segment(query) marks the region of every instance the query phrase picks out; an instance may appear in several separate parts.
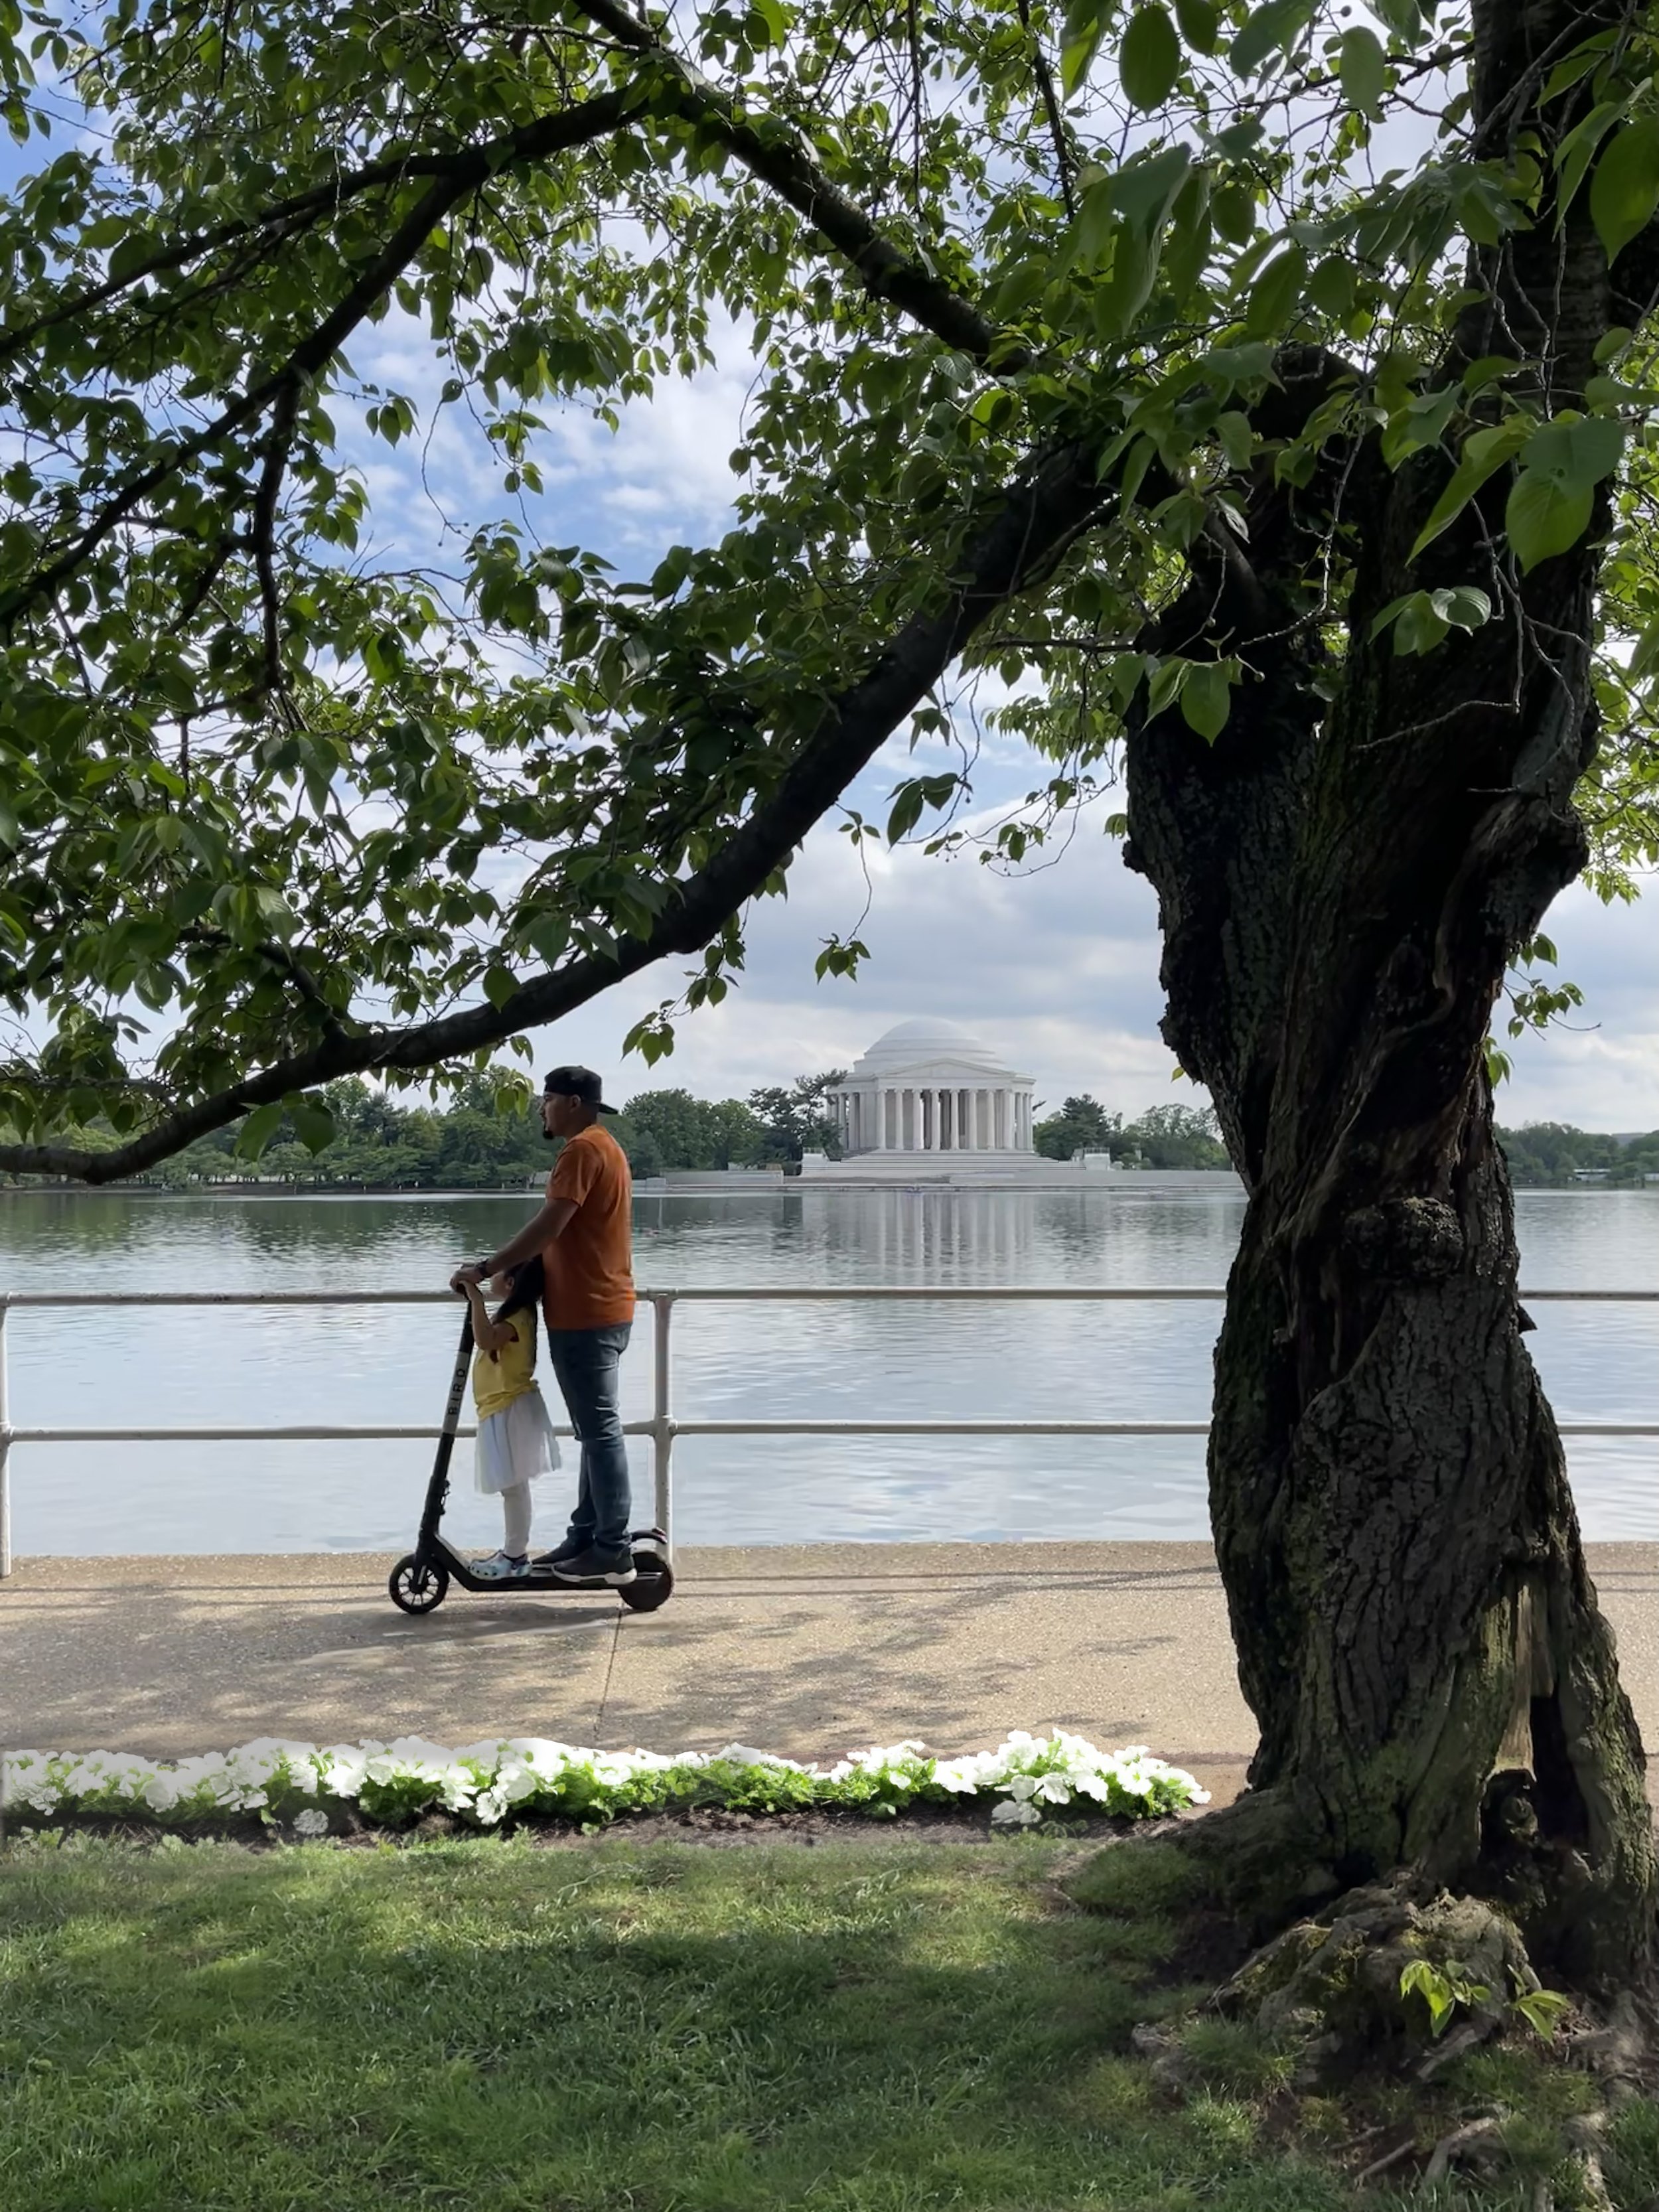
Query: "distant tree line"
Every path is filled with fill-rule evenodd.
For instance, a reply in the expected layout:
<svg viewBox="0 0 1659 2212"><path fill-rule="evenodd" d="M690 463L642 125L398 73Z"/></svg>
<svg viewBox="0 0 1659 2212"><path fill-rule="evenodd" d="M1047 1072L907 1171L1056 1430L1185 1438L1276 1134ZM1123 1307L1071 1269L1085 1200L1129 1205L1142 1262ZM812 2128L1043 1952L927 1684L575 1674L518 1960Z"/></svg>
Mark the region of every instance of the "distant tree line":
<svg viewBox="0 0 1659 2212"><path fill-rule="evenodd" d="M180 1188L257 1180L346 1188L462 1189L516 1188L546 1176L554 1155L542 1133L538 1102L523 1097L521 1081L508 1070L495 1067L473 1075L446 1111L404 1103L354 1077L328 1085L321 1094L326 1123L283 1119L253 1156L243 1140L243 1123L216 1131L134 1181L143 1186ZM739 1166L788 1166L810 1149L833 1150L834 1134L824 1094L843 1079L839 1070L751 1091L746 1099L702 1100L682 1089L653 1090L635 1095L607 1125L623 1145L635 1177ZM82 1132L88 1145L113 1143L111 1133L94 1126Z"/></svg>
<svg viewBox="0 0 1659 2212"><path fill-rule="evenodd" d="M1069 1159L1084 1152L1108 1152L1121 1166L1165 1169L1222 1168L1229 1164L1211 1110L1173 1104L1154 1107L1131 1121L1105 1109L1089 1094L1066 1098L1058 1112L1035 1124L1034 1140L1037 1152L1054 1159ZM1634 1136L1590 1132L1553 1121L1497 1131L1517 1187L1567 1187L1589 1181L1617 1187L1639 1187L1648 1176L1659 1176L1659 1131Z"/></svg>
<svg viewBox="0 0 1659 2212"><path fill-rule="evenodd" d="M407 1104L354 1077L328 1085L323 1097L333 1132L319 1151L311 1149L323 1132L283 1121L255 1158L240 1147L241 1124L215 1132L136 1181L145 1186L179 1188L258 1180L347 1188L454 1189L520 1188L546 1175L551 1158L533 1098L526 1103L516 1076L502 1067L477 1073L447 1110ZM808 1149L837 1156L840 1146L825 1096L845 1079L838 1069L750 1091L745 1099L703 1100L678 1087L638 1092L608 1124L623 1146L635 1178L738 1167L792 1167ZM1229 1164L1211 1109L1166 1103L1129 1120L1081 1093L1033 1127L1037 1153L1063 1162L1086 1152L1106 1152L1123 1169L1224 1169ZM1659 1173L1659 1133L1621 1137L1547 1121L1498 1132L1517 1187L1571 1187L1585 1180L1631 1188ZM82 1132L88 1144L114 1141L95 1125Z"/></svg>
<svg viewBox="0 0 1659 2212"><path fill-rule="evenodd" d="M1513 1182L1519 1187L1567 1186L1589 1178L1613 1186L1640 1186L1647 1176L1659 1176L1659 1131L1628 1135L1586 1132L1568 1125L1546 1121L1497 1133L1507 1158Z"/></svg>
<svg viewBox="0 0 1659 2212"><path fill-rule="evenodd" d="M1058 1112L1035 1124L1032 1140L1038 1153L1055 1160L1070 1160L1081 1152L1109 1152L1116 1164L1127 1168L1178 1169L1225 1169L1230 1164L1218 1133L1215 1116L1210 1109L1168 1103L1150 1109L1127 1123L1121 1113L1109 1111L1089 1093L1066 1098Z"/></svg>

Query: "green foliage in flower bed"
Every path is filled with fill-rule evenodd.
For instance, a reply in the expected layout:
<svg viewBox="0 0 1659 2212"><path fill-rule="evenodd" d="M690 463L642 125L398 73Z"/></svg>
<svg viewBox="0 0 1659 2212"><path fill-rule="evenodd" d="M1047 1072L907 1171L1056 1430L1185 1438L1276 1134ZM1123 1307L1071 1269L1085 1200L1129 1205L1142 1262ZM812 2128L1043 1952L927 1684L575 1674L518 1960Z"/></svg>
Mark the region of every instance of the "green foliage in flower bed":
<svg viewBox="0 0 1659 2212"><path fill-rule="evenodd" d="M1440 2205L1528 2208L1540 2179L1568 2207L1563 2122L1590 2091L1586 2078L1508 2052L1393 2113L1288 2097L1279 2070L1232 2041L1210 2052L1195 2093L1173 2107L1129 2045L1134 2024L1180 2014L1204 1993L1173 1965L1182 1929L1169 1885L1152 1884L1145 1907L1085 1914L1060 1889L1075 1848L1036 1832L967 1844L921 1844L890 1828L851 1840L723 1848L502 1836L258 1851L167 1838L150 1851L82 1834L35 1836L0 1853L0 2204L15 2212L380 2212L395 2204L495 2212L1351 2212L1355 2137L1380 2118L1433 2134L1472 2095L1522 2114L1522 2161L1502 2185L1440 2194ZM1620 2114L1609 2174L1621 2212L1659 2188L1659 2116L1644 2104ZM1406 2179L1364 2197L1365 2212L1420 2203Z"/></svg>
<svg viewBox="0 0 1659 2212"><path fill-rule="evenodd" d="M915 1741L854 1753L828 1768L807 1765L735 1743L717 1753L605 1752L533 1738L493 1739L454 1750L416 1737L325 1747L273 1738L173 1762L155 1762L130 1753L0 1752L0 1808L24 1820L116 1815L183 1824L254 1812L303 1836L328 1833L343 1803L353 1803L369 1821L397 1826L434 1808L487 1828L515 1814L547 1816L596 1826L620 1815L713 1807L766 1814L821 1808L889 1818L916 1804L989 1803L995 1825L1035 1826L1046 1811L1073 1805L1127 1818L1152 1818L1208 1802L1193 1778L1137 1747L1110 1753L1059 1729L1044 1738L1014 1730L996 1750L941 1759Z"/></svg>

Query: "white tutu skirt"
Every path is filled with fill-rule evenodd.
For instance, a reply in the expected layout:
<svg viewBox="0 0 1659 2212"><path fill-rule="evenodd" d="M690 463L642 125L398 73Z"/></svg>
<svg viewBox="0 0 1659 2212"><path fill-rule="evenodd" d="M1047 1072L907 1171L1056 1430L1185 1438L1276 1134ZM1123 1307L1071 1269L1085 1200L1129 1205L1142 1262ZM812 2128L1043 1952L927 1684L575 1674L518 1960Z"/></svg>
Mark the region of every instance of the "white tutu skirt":
<svg viewBox="0 0 1659 2212"><path fill-rule="evenodd" d="M556 1470L560 1463L559 1448L539 1387L534 1387L479 1423L475 1445L475 1487L481 1495L495 1495Z"/></svg>

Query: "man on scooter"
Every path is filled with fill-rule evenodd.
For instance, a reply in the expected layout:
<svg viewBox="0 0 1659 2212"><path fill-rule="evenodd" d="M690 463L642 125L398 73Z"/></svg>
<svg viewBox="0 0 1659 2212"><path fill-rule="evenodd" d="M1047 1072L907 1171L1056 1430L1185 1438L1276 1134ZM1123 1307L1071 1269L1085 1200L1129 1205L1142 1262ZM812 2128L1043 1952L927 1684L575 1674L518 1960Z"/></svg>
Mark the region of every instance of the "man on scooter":
<svg viewBox="0 0 1659 2212"><path fill-rule="evenodd" d="M511 1269L539 1252L545 1273L544 1310L552 1367L581 1449L579 1493L568 1534L559 1546L538 1559L563 1581L622 1585L635 1579L629 1533L631 1504L628 1460L619 1408L619 1359L629 1340L635 1305L631 1260L631 1181L626 1155L599 1118L617 1110L603 1102L601 1078L586 1066L556 1067L545 1079L540 1113L546 1138L564 1142L539 1212L514 1237L480 1264L464 1267L451 1279L454 1289Z"/></svg>

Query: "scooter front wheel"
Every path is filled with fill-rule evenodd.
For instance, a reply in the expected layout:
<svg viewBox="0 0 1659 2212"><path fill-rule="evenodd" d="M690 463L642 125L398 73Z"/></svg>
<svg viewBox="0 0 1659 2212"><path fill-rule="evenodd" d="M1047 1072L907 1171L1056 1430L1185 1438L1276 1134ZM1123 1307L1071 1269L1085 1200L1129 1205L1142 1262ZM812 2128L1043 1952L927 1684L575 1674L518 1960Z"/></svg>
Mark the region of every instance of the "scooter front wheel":
<svg viewBox="0 0 1659 2212"><path fill-rule="evenodd" d="M617 1595L629 1609L643 1613L657 1609L667 1601L675 1583L672 1567L657 1555L635 1551L636 1579L617 1588Z"/></svg>
<svg viewBox="0 0 1659 2212"><path fill-rule="evenodd" d="M388 1591L394 1604L407 1613L418 1616L436 1609L447 1595L450 1579L447 1569L440 1561L422 1561L412 1553L399 1560L389 1577Z"/></svg>

